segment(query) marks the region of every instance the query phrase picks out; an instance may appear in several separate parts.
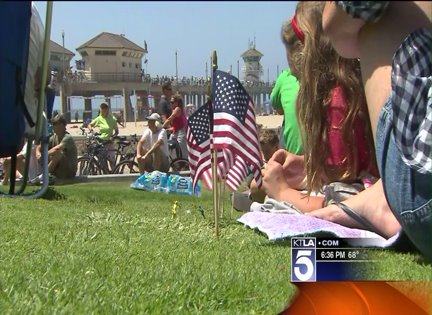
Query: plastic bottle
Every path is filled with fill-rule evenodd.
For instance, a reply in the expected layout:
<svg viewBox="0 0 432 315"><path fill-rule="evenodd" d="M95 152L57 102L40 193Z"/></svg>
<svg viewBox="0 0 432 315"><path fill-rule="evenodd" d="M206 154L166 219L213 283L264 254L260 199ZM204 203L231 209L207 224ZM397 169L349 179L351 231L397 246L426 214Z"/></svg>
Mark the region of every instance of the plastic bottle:
<svg viewBox="0 0 432 315"><path fill-rule="evenodd" d="M200 196L201 194L201 190L199 184L195 187L195 193L192 188L192 179L189 177L183 177L179 175L171 175L168 177L167 184L167 192L172 194L191 195Z"/></svg>

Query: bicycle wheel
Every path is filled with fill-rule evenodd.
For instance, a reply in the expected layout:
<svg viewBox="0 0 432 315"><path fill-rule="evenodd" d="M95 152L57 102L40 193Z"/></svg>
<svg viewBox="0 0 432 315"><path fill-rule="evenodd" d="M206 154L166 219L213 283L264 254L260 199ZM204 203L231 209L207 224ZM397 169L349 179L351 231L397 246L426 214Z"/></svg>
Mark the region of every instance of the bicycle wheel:
<svg viewBox="0 0 432 315"><path fill-rule="evenodd" d="M78 176L83 175L100 175L101 171L97 163L93 158L87 157L83 156L85 157L82 157L78 158L77 163L77 174Z"/></svg>
<svg viewBox="0 0 432 315"><path fill-rule="evenodd" d="M188 159L180 158L176 158L171 162L170 167L171 171L189 171L189 163Z"/></svg>
<svg viewBox="0 0 432 315"><path fill-rule="evenodd" d="M125 160L118 163L114 169L113 174L131 174L140 173L138 165L135 161L131 160Z"/></svg>

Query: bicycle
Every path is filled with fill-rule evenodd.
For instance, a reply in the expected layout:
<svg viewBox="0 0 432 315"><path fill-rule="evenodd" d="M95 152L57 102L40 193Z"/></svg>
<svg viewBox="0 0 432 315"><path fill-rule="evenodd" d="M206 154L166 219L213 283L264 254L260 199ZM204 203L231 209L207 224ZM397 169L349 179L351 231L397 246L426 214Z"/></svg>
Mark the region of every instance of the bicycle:
<svg viewBox="0 0 432 315"><path fill-rule="evenodd" d="M106 163L100 163L107 161L107 151L103 143L100 143L97 137L99 134L91 130L87 133L84 128L81 128L82 134L86 136L86 149L83 156L78 158L77 169L77 175L98 175L105 174L109 173L105 166L101 166Z"/></svg>
<svg viewBox="0 0 432 315"><path fill-rule="evenodd" d="M138 164L135 160L136 152L136 146L138 142L138 138L136 134L132 134L134 135L130 135L131 139L130 141L127 141L125 136L115 136L114 139L118 140L118 146L116 152L116 161L118 161L113 169L112 174L129 174L140 173L139 170Z"/></svg>
<svg viewBox="0 0 432 315"><path fill-rule="evenodd" d="M113 137L113 140L105 140L98 138L98 134L91 130L87 133L84 128L81 128L82 134L86 136L86 151L84 155L78 158L77 175L90 175L113 174L140 173L139 172L138 164L134 161L136 153L135 152L135 148L137 141L137 135L131 135L131 141L127 141L125 136L117 136ZM105 146L113 141L117 143L117 150L111 150L116 152L114 160L110 159L108 152L111 152ZM126 150L132 146L133 150Z"/></svg>
<svg viewBox="0 0 432 315"><path fill-rule="evenodd" d="M190 171L189 165L189 161L187 158L183 158L180 146L176 138L171 135L169 138L168 142L169 154L170 168L170 172Z"/></svg>

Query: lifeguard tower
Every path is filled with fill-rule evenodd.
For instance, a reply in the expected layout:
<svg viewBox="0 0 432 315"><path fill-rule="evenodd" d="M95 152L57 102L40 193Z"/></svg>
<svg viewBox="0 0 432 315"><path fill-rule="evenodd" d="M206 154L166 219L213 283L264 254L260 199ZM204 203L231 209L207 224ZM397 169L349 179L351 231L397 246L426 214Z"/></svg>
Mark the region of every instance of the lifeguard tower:
<svg viewBox="0 0 432 315"><path fill-rule="evenodd" d="M260 62L261 57L264 55L255 48L255 38L254 41L249 41L249 49L241 55L244 61L243 71L245 84L248 85L259 82L261 78L262 72L263 74L262 66Z"/></svg>

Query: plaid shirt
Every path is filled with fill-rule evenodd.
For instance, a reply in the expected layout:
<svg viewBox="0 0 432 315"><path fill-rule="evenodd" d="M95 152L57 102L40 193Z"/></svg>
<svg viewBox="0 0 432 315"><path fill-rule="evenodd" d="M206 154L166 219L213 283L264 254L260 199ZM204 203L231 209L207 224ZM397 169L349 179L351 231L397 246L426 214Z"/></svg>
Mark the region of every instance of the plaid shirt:
<svg viewBox="0 0 432 315"><path fill-rule="evenodd" d="M411 167L421 173L432 173L432 33L430 29L422 28L411 33L403 42L395 53L392 64L392 76L391 80L392 90L391 96L393 112L393 121L395 141L401 152L404 162ZM336 1L336 4L352 17L362 19L367 22L376 22L381 17L388 5L388 1Z"/></svg>

